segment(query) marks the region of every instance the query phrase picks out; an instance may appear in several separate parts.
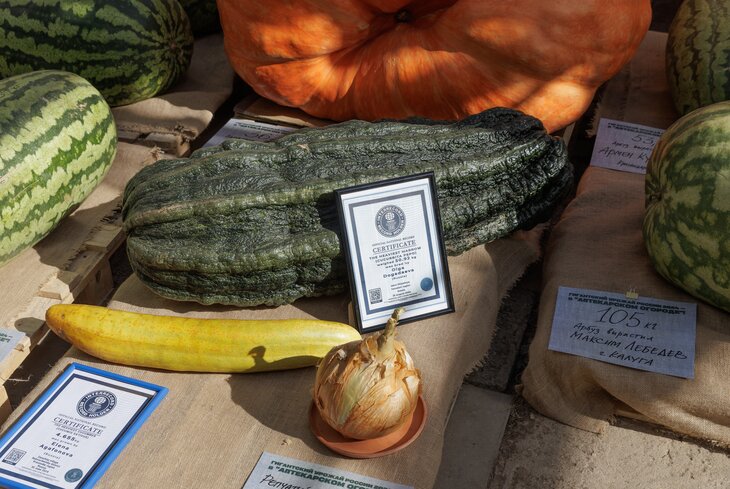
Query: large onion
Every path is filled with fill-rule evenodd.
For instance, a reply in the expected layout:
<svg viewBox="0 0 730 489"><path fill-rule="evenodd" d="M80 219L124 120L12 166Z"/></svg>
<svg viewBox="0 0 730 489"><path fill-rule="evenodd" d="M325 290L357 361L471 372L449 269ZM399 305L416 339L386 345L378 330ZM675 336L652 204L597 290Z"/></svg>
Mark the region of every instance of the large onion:
<svg viewBox="0 0 730 489"><path fill-rule="evenodd" d="M313 393L315 402L321 416L330 426L346 437L357 439L370 439L386 435L398 429L411 415L416 407L421 388L420 374L402 342L395 340L395 331L399 315L403 309L399 307L388 321L385 330L379 334L341 345L332 349L319 364Z"/></svg>

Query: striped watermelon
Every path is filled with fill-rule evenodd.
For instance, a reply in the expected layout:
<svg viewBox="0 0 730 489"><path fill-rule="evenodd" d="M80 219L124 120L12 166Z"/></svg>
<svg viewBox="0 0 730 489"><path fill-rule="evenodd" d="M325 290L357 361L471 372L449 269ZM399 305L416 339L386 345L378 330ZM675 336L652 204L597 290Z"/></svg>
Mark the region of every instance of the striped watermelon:
<svg viewBox="0 0 730 489"><path fill-rule="evenodd" d="M56 69L76 73L91 82L104 96L110 105L123 105L149 98L170 88L188 68L192 54L193 40L189 19L177 0L92 0L78 1L56 0L0 0L0 78L43 69Z"/></svg>
<svg viewBox="0 0 730 489"><path fill-rule="evenodd" d="M665 278L695 296L730 312L730 100L700 108L679 119L659 139L649 160L646 178L646 210L643 226L645 243L656 270Z"/></svg>
<svg viewBox="0 0 730 489"><path fill-rule="evenodd" d="M188 15L192 26L192 30L195 37L203 36L221 31L221 27L217 5L215 0L178 0Z"/></svg>
<svg viewBox="0 0 730 489"><path fill-rule="evenodd" d="M89 82L74 74L58 71L37 71L0 80L0 264L42 239L96 187L110 167L116 151L116 130L110 108L101 95Z"/></svg>
<svg viewBox="0 0 730 489"><path fill-rule="evenodd" d="M694 109L714 103L730 99L730 0L685 0L680 6L670 27L666 50L666 71L672 97L675 105L680 114L686 114Z"/></svg>

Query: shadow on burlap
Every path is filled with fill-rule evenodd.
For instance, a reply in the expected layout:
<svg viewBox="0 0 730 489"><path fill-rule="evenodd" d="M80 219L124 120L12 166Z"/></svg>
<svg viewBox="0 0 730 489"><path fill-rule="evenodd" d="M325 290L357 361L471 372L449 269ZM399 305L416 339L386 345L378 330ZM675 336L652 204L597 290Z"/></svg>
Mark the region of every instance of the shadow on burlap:
<svg viewBox="0 0 730 489"><path fill-rule="evenodd" d="M118 130L142 135L150 133L173 134L178 135L189 141L195 139L210 123L216 111L232 93L234 75L224 51L222 34L216 34L196 40L190 67L177 83L166 92L150 99L112 109Z"/></svg>

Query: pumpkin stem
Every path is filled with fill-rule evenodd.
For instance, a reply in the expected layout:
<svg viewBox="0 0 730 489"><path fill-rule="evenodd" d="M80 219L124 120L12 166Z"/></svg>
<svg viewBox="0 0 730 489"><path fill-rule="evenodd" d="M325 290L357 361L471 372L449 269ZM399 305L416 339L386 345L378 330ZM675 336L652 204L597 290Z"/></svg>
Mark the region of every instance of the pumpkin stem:
<svg viewBox="0 0 730 489"><path fill-rule="evenodd" d="M410 12L406 9L402 9L395 14L395 18L396 22L401 23L409 22L412 20L412 16Z"/></svg>

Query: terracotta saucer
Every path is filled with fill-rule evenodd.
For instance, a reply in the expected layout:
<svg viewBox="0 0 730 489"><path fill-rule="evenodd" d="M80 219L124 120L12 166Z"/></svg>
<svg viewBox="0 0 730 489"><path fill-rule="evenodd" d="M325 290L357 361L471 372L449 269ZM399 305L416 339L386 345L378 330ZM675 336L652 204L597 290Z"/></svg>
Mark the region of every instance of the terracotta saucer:
<svg viewBox="0 0 730 489"><path fill-rule="evenodd" d="M358 440L345 437L328 425L321 416L313 401L309 415L310 427L317 439L331 450L342 455L353 458L373 458L388 455L404 448L416 440L422 431L427 417L427 409L423 399L420 395L417 405L411 417L396 431L382 437L366 440Z"/></svg>

